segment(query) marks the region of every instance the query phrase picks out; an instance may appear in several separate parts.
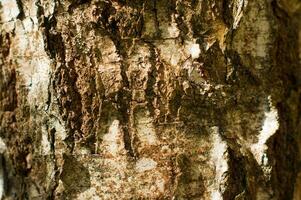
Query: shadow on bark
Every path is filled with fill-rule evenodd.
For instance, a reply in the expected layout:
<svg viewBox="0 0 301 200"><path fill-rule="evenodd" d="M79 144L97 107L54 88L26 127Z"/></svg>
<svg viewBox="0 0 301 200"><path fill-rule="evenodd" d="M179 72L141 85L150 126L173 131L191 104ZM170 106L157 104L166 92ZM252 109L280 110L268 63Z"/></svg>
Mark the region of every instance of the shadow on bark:
<svg viewBox="0 0 301 200"><path fill-rule="evenodd" d="M89 188L90 188L91 184L90 179L90 175L88 169L82 164L76 160L76 158L71 155L64 155L64 163L62 171L60 177L63 183L66 192L68 196L75 196L80 193L81 193Z"/></svg>

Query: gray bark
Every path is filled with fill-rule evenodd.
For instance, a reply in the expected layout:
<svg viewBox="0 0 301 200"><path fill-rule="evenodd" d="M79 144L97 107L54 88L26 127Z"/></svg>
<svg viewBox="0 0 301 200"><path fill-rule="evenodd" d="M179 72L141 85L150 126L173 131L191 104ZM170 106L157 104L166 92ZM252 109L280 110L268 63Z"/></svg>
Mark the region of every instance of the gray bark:
<svg viewBox="0 0 301 200"><path fill-rule="evenodd" d="M301 3L297 0L190 0L1 0L0 49L0 138L0 195L4 199L218 199L286 199L301 200L300 150L301 146L301 60Z"/></svg>

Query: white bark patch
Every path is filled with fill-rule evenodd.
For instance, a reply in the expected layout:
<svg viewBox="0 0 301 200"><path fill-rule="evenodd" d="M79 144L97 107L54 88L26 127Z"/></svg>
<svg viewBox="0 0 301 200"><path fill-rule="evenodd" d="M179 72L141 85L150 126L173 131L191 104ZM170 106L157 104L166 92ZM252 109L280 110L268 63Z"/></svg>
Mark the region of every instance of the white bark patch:
<svg viewBox="0 0 301 200"><path fill-rule="evenodd" d="M146 171L151 170L155 168L156 168L157 164L158 163L153 160L154 159L146 158L141 158L141 159L137 161L136 166L136 171L138 171L140 173Z"/></svg>
<svg viewBox="0 0 301 200"><path fill-rule="evenodd" d="M61 140L61 141L66 139L68 135L67 135L64 125L63 125L58 121L60 120L54 120L52 123L52 124L56 131L55 134L56 140Z"/></svg>
<svg viewBox="0 0 301 200"><path fill-rule="evenodd" d="M102 51L101 54L103 61L103 63L108 64L116 62L119 62L121 59L118 54L117 51L116 47L113 41L108 37L104 37L100 44L99 43L99 47ZM76 26L80 29L82 27L80 26ZM79 31L80 33L80 30Z"/></svg>
<svg viewBox="0 0 301 200"><path fill-rule="evenodd" d="M41 3L43 6L44 10L44 14L47 18L48 17L54 13L55 5L55 1L53 0L48 1L50 0L42 0Z"/></svg>
<svg viewBox="0 0 301 200"><path fill-rule="evenodd" d="M189 54L183 51L187 49L185 49L183 50L181 45L175 40L166 40L156 44L156 46L159 50L160 54L160 56L164 61L169 63L171 66L176 67L180 62L180 61L186 57L189 57ZM177 51L174 50L177 49Z"/></svg>
<svg viewBox="0 0 301 200"><path fill-rule="evenodd" d="M25 33L30 33L34 31L38 31L38 25L37 27L38 21L39 20L35 17L27 17L29 18L25 18L22 22L22 23L24 30ZM23 49L23 51L25 50L27 49ZM34 46L29 46L32 47ZM27 47L28 49L28 46Z"/></svg>
<svg viewBox="0 0 301 200"><path fill-rule="evenodd" d="M233 29L236 29L237 28L240 21L243 15L243 10L247 5L248 1L246 0L236 0L235 2L234 0L233 16L234 16Z"/></svg>
<svg viewBox="0 0 301 200"><path fill-rule="evenodd" d="M253 11L252 14L252 18L256 20L254 23L254 28L258 34L257 35L256 42L255 42L251 44L250 45L253 50L252 53L255 57L264 58L267 56L268 52L268 46L271 42L270 38L270 34L271 30L270 29L270 25L268 19L266 15L266 11L264 8L263 10L258 13L259 12ZM261 68L260 64L255 67L260 68Z"/></svg>
<svg viewBox="0 0 301 200"><path fill-rule="evenodd" d="M168 28L168 33L171 38L175 38L178 37L180 32L178 28L177 29L177 24L174 22L172 22L170 26Z"/></svg>
<svg viewBox="0 0 301 200"><path fill-rule="evenodd" d="M51 146L50 142L48 138L48 133L46 128L44 127L42 127L42 131L40 132L42 132L41 147L41 154L44 155L49 155L51 152Z"/></svg>
<svg viewBox="0 0 301 200"><path fill-rule="evenodd" d="M4 171L3 166L4 168L3 158L0 158L1 159L0 162L0 198L1 200L4 192ZM5 143L4 142L0 136L0 154L3 154L6 150L6 148L7 148ZM3 155L0 155L1 156Z"/></svg>
<svg viewBox="0 0 301 200"><path fill-rule="evenodd" d="M267 51L268 51L267 47L269 40L270 25L267 18L265 17L261 20L263 21L259 21L258 24L259 33L257 37L256 46L257 46L256 51L256 56L260 57L264 57L263 58L267 56Z"/></svg>
<svg viewBox="0 0 301 200"><path fill-rule="evenodd" d="M161 37L165 39L169 39L176 38L179 36L180 32L177 26L176 19L175 15L171 15L171 19L167 21L160 21L160 27Z"/></svg>
<svg viewBox="0 0 301 200"><path fill-rule="evenodd" d="M258 69L262 69L263 63L269 61L269 49L272 47L271 22L268 10L267 3L264 1L249 1L248 11L245 12L241 18L239 13L236 21L240 21L240 25L237 29L234 36L234 45L240 55L251 55L255 60L254 68ZM237 9L237 13L242 12L241 9ZM254 37L249 37L250 35L254 35ZM238 3L238 8L241 7ZM250 27L250 23L252 26Z"/></svg>
<svg viewBox="0 0 301 200"><path fill-rule="evenodd" d="M20 12L18 7L17 2L16 0L1 0L0 3L2 7L1 12L1 20L2 22L6 22L14 20L19 14Z"/></svg>
<svg viewBox="0 0 301 200"><path fill-rule="evenodd" d="M103 139L103 143L105 146L105 148L107 151L108 152L114 156L116 156L125 149L124 148L123 134L120 127L120 123L118 120L114 120L109 128L109 129L108 133L104 135Z"/></svg>
<svg viewBox="0 0 301 200"><path fill-rule="evenodd" d="M188 50L190 54L192 59L195 59L199 57L200 53L201 53L199 44L195 43L190 43L188 46Z"/></svg>
<svg viewBox="0 0 301 200"><path fill-rule="evenodd" d="M214 126L216 127L212 127L212 142L213 146L210 153L211 162L215 168L215 176L213 184L209 187L209 189L211 193L211 199L214 200L222 200L222 193L224 189L225 179L223 176L225 172L227 172L228 168L227 157L228 156L227 151L227 144L223 141L219 135L219 131L218 127Z"/></svg>
<svg viewBox="0 0 301 200"><path fill-rule="evenodd" d="M28 101L32 107L37 106L38 109L42 109L48 99L48 88L50 77L51 71L51 61L44 49L45 44L44 43L42 32L38 28L38 20L36 16L26 17L23 21L16 21L15 26L15 36L13 41L12 39L12 47L10 50L10 57L15 60L19 67L17 69L24 82L24 86L28 88Z"/></svg>
<svg viewBox="0 0 301 200"><path fill-rule="evenodd" d="M136 113L135 122L136 120L136 125L137 135L139 139L143 144L150 145L154 145L156 144L158 139L157 138L155 130L153 125L152 122L153 119L150 117L148 111L146 112L140 112Z"/></svg>
<svg viewBox="0 0 301 200"><path fill-rule="evenodd" d="M35 66L35 70L34 68L32 72L33 73L31 77L30 78L31 89L29 91L28 98L30 101L35 103L35 105L39 105L39 107L46 104L43 104L47 101L48 97L48 86L50 78L50 60L46 57L41 57L43 58L32 60L29 65Z"/></svg>
<svg viewBox="0 0 301 200"><path fill-rule="evenodd" d="M6 145L1 137L0 138L0 153L3 154L6 150L7 146L6 148Z"/></svg>
<svg viewBox="0 0 301 200"><path fill-rule="evenodd" d="M159 192L163 193L165 190L165 183L164 179L157 179L155 182L157 187L159 191Z"/></svg>
<svg viewBox="0 0 301 200"><path fill-rule="evenodd" d="M269 110L265 112L265 118L263 123L262 128L258 137L258 142L254 144L251 145L251 151L253 154L256 160L259 165L267 165L268 163L268 159L265 154L265 152L267 149L266 141L274 134L275 134L279 127L278 117L278 113L277 109L273 106L271 100L271 96L268 97L269 105Z"/></svg>

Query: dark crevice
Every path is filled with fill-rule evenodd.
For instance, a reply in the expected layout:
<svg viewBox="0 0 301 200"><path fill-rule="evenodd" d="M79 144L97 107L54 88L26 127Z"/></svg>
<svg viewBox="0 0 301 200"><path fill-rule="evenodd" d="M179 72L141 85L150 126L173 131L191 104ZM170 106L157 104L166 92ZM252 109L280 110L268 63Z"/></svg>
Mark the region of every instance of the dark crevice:
<svg viewBox="0 0 301 200"><path fill-rule="evenodd" d="M184 18L184 14L181 8L181 7L180 3L175 3L179 5L177 6L176 6L175 10L175 14L177 14L178 15L175 20L175 21L177 25L177 27L180 32L180 37L182 41L186 41L185 40L189 31L189 29L183 18Z"/></svg>
<svg viewBox="0 0 301 200"><path fill-rule="evenodd" d="M8 176L8 172L5 159L4 155L0 154L0 169L2 173L2 177L1 177L3 184L1 189L3 189L3 195L4 197L7 193L8 195L9 185L8 180L9 182Z"/></svg>
<svg viewBox="0 0 301 200"><path fill-rule="evenodd" d="M244 199L250 199L247 194L249 193L248 190L248 186L246 178L246 166L245 162L246 158L245 158L237 152L239 151L234 151L230 148L228 148L229 162L228 160L229 170L227 176L228 177L226 190L224 191L223 196L224 199L236 199L234 198L242 194L241 198L244 197Z"/></svg>
<svg viewBox="0 0 301 200"><path fill-rule="evenodd" d="M25 13L24 13L22 0L16 0L17 5L19 10L19 15L18 13L17 19L20 19L22 21L24 18L25 20Z"/></svg>
<svg viewBox="0 0 301 200"><path fill-rule="evenodd" d="M296 101L297 100L291 102L292 95L298 91L300 74L298 71L299 67L298 42L298 31L297 27L299 22L297 20L278 5L279 1L273 0L270 5L273 12L274 19L277 26L275 32L274 48L270 52L275 59L273 61L273 66L270 70L270 74L276 74L281 81L282 95L280 96L276 96L277 107L279 119L279 129L268 141L268 157L274 159L272 162L274 163L273 168L271 182L272 187L276 189L276 194L278 199L293 199L294 186L298 172L299 172L298 166L300 154L298 146L298 138L295 136L300 133L298 125L293 123L301 116L295 114L299 112L292 108L292 104L297 104L296 107L300 106L300 102ZM270 75L266 78L269 84L275 84L275 77Z"/></svg>
<svg viewBox="0 0 301 200"><path fill-rule="evenodd" d="M129 87L129 81L126 72L128 68L127 59L127 53L117 25L117 22L113 16L111 16L112 12L114 14L115 10L110 3L107 3L102 13L102 18L100 19L100 23L102 27L100 27L111 39L116 47L118 55L122 58L120 69L121 69L121 75L123 83L123 87L117 92L116 97L116 101L118 112L120 115L120 122L123 130L124 136L125 149L126 149L130 157L134 158L136 157L135 152L132 146L132 136L129 128L130 120L130 111L131 95Z"/></svg>
<svg viewBox="0 0 301 200"><path fill-rule="evenodd" d="M75 134L81 136L81 130L80 132L81 124L81 97L77 89L75 84L77 79L77 75L73 61L67 63L65 62L66 58L65 53L65 45L61 33L50 33L46 33L47 49L49 48L50 56L56 60L56 67L52 81L53 95L56 97L59 104L60 113L64 121L67 121L68 136L65 141L71 153L73 151L74 146Z"/></svg>
<svg viewBox="0 0 301 200"><path fill-rule="evenodd" d="M43 22L41 25L45 27L43 37L45 46L44 47L46 52L50 57L51 59L55 59L57 54L63 61L64 59L62 52L63 49L62 44L61 44L58 42L56 42L61 40L61 36L60 34L55 32L56 23L56 19L55 17L51 17L49 18L45 17L43 18Z"/></svg>
<svg viewBox="0 0 301 200"><path fill-rule="evenodd" d="M233 15L233 2L229 0L223 0L222 7L222 14L223 20L228 27L232 27L233 25L233 20L234 22Z"/></svg>
<svg viewBox="0 0 301 200"><path fill-rule="evenodd" d="M65 141L69 147L71 152L73 152L75 137L76 134L81 135L81 131L80 130L82 122L81 117L81 108L82 106L81 101L81 97L77 89L75 84L77 80L78 75L76 72L74 64L74 60L70 61L66 64L65 61L65 48L62 39L62 46L61 50L62 60L61 66L57 72L57 76L53 79L57 81L55 87L56 91L59 97L58 101L60 102L60 107L62 118L67 121L67 126L69 130L68 136Z"/></svg>
<svg viewBox="0 0 301 200"><path fill-rule="evenodd" d="M71 14L72 14L74 10L82 5L87 4L91 2L91 0L71 0L71 3L68 8L68 12Z"/></svg>
<svg viewBox="0 0 301 200"><path fill-rule="evenodd" d="M157 37L160 37L160 30L159 26L160 28L160 23L158 17L158 11L157 4L157 0L153 0L153 4L154 8L153 10L155 17L155 29L157 30L156 33L158 33Z"/></svg>
<svg viewBox="0 0 301 200"><path fill-rule="evenodd" d="M293 195L295 180L297 176L298 170L298 162L297 158L299 157L299 153L297 145L295 139L292 135L288 134L287 130L294 130L287 114L290 113L283 106L279 107L278 105L278 110L281 116L280 120L280 127L276 134L269 138L268 143L268 157L274 159L269 162L273 162L271 185L275 190L277 199L292 199Z"/></svg>
<svg viewBox="0 0 301 200"><path fill-rule="evenodd" d="M64 160L61 173L60 174L60 180L62 181L65 190L62 192L63 199L69 199L68 196L74 198L76 197L76 195L83 192L91 187L90 173L87 167L86 167L75 157L71 155L65 154L63 154L63 160Z"/></svg>
<svg viewBox="0 0 301 200"><path fill-rule="evenodd" d="M147 104L147 106L151 116L155 116L155 112L154 111L155 109L153 105L153 102L156 96L154 89L156 82L157 72L156 68L158 60L158 53L155 47L152 43L147 43L148 47L149 45L150 53L150 58L151 67L148 73L147 86L146 91L145 89Z"/></svg>

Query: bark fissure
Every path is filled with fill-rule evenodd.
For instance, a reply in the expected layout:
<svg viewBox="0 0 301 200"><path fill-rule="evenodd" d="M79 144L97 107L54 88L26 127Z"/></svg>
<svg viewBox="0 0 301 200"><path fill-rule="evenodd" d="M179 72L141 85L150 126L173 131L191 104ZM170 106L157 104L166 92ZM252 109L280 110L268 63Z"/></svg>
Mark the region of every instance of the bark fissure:
<svg viewBox="0 0 301 200"><path fill-rule="evenodd" d="M0 154L4 176L0 180L8 186L1 186L4 199L151 199L290 199L299 200L301 184L299 164L300 160L300 101L301 97L300 80L300 22L301 3L295 0L250 1L240 0L195 0L191 1L179 0L130 1L126 0L75 0L69 1L47 0L2 0L0 8Z"/></svg>

